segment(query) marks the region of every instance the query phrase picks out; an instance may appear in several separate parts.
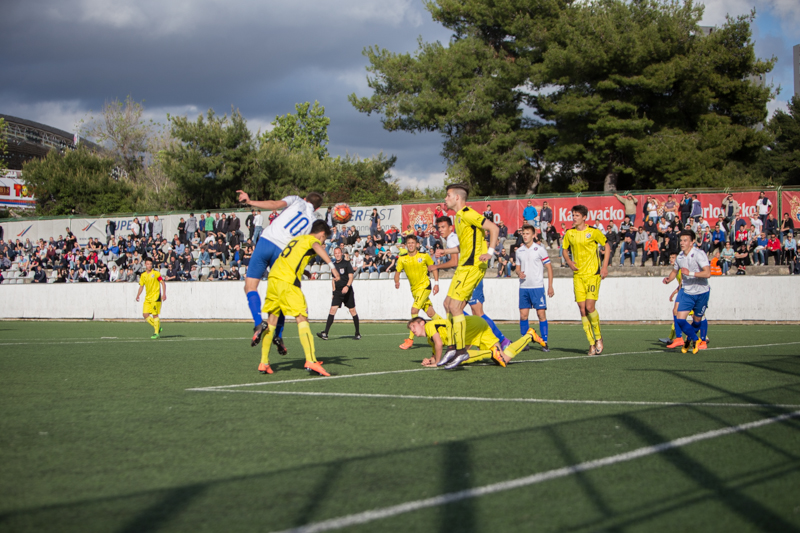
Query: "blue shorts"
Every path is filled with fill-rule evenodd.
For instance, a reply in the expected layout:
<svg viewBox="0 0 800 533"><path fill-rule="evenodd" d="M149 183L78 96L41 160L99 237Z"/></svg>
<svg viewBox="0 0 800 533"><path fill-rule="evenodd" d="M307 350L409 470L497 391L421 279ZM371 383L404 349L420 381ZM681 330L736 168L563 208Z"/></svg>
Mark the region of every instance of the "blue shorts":
<svg viewBox="0 0 800 533"><path fill-rule="evenodd" d="M246 277L249 278L262 279L266 273L267 269L271 267L279 256L283 250L270 241L264 238L259 238L247 268Z"/></svg>
<svg viewBox="0 0 800 533"><path fill-rule="evenodd" d="M547 309L544 287L538 288L519 288L519 309Z"/></svg>
<svg viewBox="0 0 800 533"><path fill-rule="evenodd" d="M484 296L483 283L482 279L475 288L468 303L470 306L479 303L483 304L485 300Z"/></svg>
<svg viewBox="0 0 800 533"><path fill-rule="evenodd" d="M707 310L710 295L710 291L695 295L687 294L682 290L680 290L677 298L678 306L678 312L693 311L695 317L700 318L704 316Z"/></svg>

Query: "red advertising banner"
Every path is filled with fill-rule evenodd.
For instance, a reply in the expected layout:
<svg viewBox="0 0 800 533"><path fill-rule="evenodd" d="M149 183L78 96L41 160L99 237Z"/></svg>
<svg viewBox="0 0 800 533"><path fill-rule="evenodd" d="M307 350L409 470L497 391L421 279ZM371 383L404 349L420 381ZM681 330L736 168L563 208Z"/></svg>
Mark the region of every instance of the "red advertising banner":
<svg viewBox="0 0 800 533"><path fill-rule="evenodd" d="M572 226L571 208L578 203L588 207L588 222L593 226L598 220L605 224L612 221L618 224L625 218L625 206L614 196L582 196L577 197L543 198L468 202L471 207L482 213L491 205L495 223L502 221L509 229L510 234L523 223L523 213L529 202L540 216L545 201L552 210L553 223L558 230L563 223L567 229ZM403 229L411 225L418 231L424 231L433 225L437 210L441 212L443 204L407 204L402 206ZM715 220L721 215L725 216L722 202L726 197L727 193L698 193L697 198L701 204L703 218L707 220L712 227ZM758 215L758 206L759 192L733 192L733 199L737 201L742 214L748 219ZM658 216L663 216L664 206L668 199L668 194L636 195L636 222L641 223L644 219L644 208L649 195L658 203ZM787 194L791 195L795 202L793 216L800 216L800 193L790 193L784 192L784 206L789 206ZM765 196L771 205L771 213L777 216L777 191L767 191ZM679 207L683 194L672 197Z"/></svg>
<svg viewBox="0 0 800 533"><path fill-rule="evenodd" d="M778 220L782 220L784 213L788 213L795 224L795 228L797 228L800 221L800 191L782 191L782 198L781 207L783 213L776 217Z"/></svg>

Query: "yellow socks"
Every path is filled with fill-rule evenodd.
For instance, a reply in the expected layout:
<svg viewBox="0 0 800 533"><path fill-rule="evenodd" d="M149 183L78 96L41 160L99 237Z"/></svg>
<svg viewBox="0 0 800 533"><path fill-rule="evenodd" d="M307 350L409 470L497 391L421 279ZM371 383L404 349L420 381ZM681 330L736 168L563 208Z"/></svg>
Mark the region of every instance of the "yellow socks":
<svg viewBox="0 0 800 533"><path fill-rule="evenodd" d="M453 317L453 339L456 349L459 350L465 348L466 342L466 323L465 316L462 314Z"/></svg>
<svg viewBox="0 0 800 533"><path fill-rule="evenodd" d="M262 335L262 354L261 363L267 365L269 364L268 358L276 328L272 327L268 327L266 332Z"/></svg>
<svg viewBox="0 0 800 533"><path fill-rule="evenodd" d="M601 340L601 335L599 319L599 315L596 310L587 314L587 316L591 324L595 340Z"/></svg>
<svg viewBox="0 0 800 533"><path fill-rule="evenodd" d="M466 360L463 364L468 364L477 362L488 359L491 359L492 355L492 350L468 350L469 359Z"/></svg>
<svg viewBox="0 0 800 533"><path fill-rule="evenodd" d="M415 338L414 333L410 331L409 336L408 338L412 340ZM418 315L412 314L411 319L413 320Z"/></svg>
<svg viewBox="0 0 800 533"><path fill-rule="evenodd" d="M146 318L146 322L151 325L154 329L155 333L157 334L159 333L160 325L160 319L156 318L151 315Z"/></svg>
<svg viewBox="0 0 800 533"><path fill-rule="evenodd" d="M525 335L513 343L512 343L505 349L504 353L507 357L512 358L521 353L524 349L532 340L529 335Z"/></svg>
<svg viewBox="0 0 800 533"><path fill-rule="evenodd" d="M441 316L436 313L435 312L432 318L434 320L441 320L442 318Z"/></svg>
<svg viewBox="0 0 800 533"><path fill-rule="evenodd" d="M155 317L154 320L154 325L155 332L157 335L160 331L160 319L159 317Z"/></svg>
<svg viewBox="0 0 800 533"><path fill-rule="evenodd" d="M588 342L593 345L595 342L594 336L591 325L590 320L587 315L581 318L584 331L585 331Z"/></svg>
<svg viewBox="0 0 800 533"><path fill-rule="evenodd" d="M314 343L310 327L308 322L298 322L298 331L301 344L305 353L306 361L316 363Z"/></svg>

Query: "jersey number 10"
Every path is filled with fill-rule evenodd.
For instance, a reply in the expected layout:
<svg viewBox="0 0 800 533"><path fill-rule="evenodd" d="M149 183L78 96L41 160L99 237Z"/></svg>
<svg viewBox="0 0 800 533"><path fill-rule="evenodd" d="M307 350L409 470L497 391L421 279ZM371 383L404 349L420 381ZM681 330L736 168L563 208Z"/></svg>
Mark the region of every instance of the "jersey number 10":
<svg viewBox="0 0 800 533"><path fill-rule="evenodd" d="M288 229L292 236L296 236L308 226L309 221L302 213L298 211L294 217L283 227L286 229Z"/></svg>

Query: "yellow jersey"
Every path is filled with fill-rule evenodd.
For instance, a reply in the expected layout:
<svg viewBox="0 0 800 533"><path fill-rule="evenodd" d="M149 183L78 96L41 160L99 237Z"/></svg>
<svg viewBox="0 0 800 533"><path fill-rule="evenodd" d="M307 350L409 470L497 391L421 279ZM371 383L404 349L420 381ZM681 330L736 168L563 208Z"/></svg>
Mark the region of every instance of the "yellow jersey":
<svg viewBox="0 0 800 533"><path fill-rule="evenodd" d="M481 225L486 220L484 216L468 206L456 213L455 218L455 231L459 241L459 266L472 266L480 263L479 257L487 252L488 246L484 237L484 230Z"/></svg>
<svg viewBox="0 0 800 533"><path fill-rule="evenodd" d="M431 347L435 347L432 339L433 335L438 333L444 346L449 346L454 344L452 332L452 323L448 320L443 318L428 321L425 326L425 330L426 336ZM465 316L466 323L465 338L466 346L474 345L476 346L480 345L484 333L488 332L491 333L491 328L483 318L470 315ZM499 340L495 337L489 347Z"/></svg>
<svg viewBox="0 0 800 533"><path fill-rule="evenodd" d="M410 284L412 293L415 293L423 289L430 288L430 281L427 267L434 264L433 260L428 253L417 252L414 256L407 254L398 258L396 268L398 273L405 271Z"/></svg>
<svg viewBox="0 0 800 533"><path fill-rule="evenodd" d="M588 276L599 275L600 265L598 245L605 245L607 241L605 236L600 231L595 228L587 226L582 232L574 228L567 230L563 240L563 250L571 250L574 262L578 270L573 274L576 276Z"/></svg>
<svg viewBox="0 0 800 533"><path fill-rule="evenodd" d="M160 284L163 278L158 270L153 269L148 274L147 270L140 275L139 285L145 287L146 293L145 302L150 303L161 302L161 288Z"/></svg>
<svg viewBox="0 0 800 533"><path fill-rule="evenodd" d="M299 287L302 286L300 282L304 271L309 261L316 253L312 248L314 244L321 244L319 240L311 235L302 235L291 240L284 249L271 268L269 273L268 280L281 280Z"/></svg>

